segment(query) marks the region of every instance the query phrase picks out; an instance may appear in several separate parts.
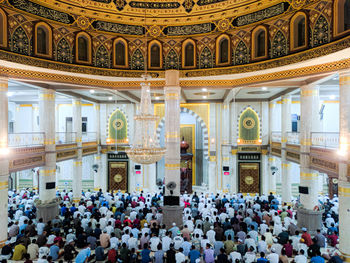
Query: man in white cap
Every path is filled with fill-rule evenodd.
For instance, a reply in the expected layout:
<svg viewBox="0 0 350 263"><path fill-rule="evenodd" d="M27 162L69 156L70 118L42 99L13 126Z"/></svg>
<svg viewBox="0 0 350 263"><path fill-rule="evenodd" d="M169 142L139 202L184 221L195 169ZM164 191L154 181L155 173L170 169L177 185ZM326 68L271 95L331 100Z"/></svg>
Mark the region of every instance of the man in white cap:
<svg viewBox="0 0 350 263"><path fill-rule="evenodd" d="M176 225L176 224L174 221L172 224L172 228L169 229L169 230L172 234L172 238L176 237L178 235L179 229Z"/></svg>
<svg viewBox="0 0 350 263"><path fill-rule="evenodd" d="M327 226L327 228L330 228L332 224L332 222L335 226L335 222L333 218L332 218L330 214L327 214L327 219L326 217L325 222Z"/></svg>
<svg viewBox="0 0 350 263"><path fill-rule="evenodd" d="M215 237L216 233L214 230L214 227L212 226L210 226L210 230L207 232L207 236L210 243L213 245L215 241Z"/></svg>
<svg viewBox="0 0 350 263"><path fill-rule="evenodd" d="M276 252L275 248L272 247L271 249L271 253L265 258L271 263L278 263L279 261L279 256Z"/></svg>

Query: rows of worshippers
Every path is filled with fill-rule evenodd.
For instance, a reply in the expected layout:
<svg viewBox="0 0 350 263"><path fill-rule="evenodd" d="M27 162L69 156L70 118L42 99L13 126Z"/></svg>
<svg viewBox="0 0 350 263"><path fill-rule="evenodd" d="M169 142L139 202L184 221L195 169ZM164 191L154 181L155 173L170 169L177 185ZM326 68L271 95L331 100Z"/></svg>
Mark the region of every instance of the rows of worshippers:
<svg viewBox="0 0 350 263"><path fill-rule="evenodd" d="M323 227L311 236L306 228L298 229L295 210L299 200L294 200L292 207L281 203L280 197L271 193L267 196L254 196L238 194L213 194L207 193L182 195L180 199L183 212L182 226L178 226L174 223L168 228L162 224L162 208L163 197L161 193L138 193L124 194L120 192L115 193L91 192L83 192L79 205L72 202L73 192L56 192L60 201L59 216L45 223L42 218L37 220L35 202L39 195L27 190L9 192L8 231L8 239L1 251L1 263L8 260L45 263L50 262L115 262L196 263L201 262L212 263L239 262L278 263L294 262L298 263L311 262L342 262L338 246L338 200L336 196L332 199L325 196L319 199L320 204L325 210L323 221Z"/></svg>

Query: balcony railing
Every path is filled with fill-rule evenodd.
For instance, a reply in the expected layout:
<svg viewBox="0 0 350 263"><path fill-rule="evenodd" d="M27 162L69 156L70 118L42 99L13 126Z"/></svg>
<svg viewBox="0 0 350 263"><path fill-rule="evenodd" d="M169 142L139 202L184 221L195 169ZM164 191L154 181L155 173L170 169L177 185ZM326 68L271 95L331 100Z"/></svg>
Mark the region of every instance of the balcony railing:
<svg viewBox="0 0 350 263"><path fill-rule="evenodd" d="M290 144L299 145L300 143L300 133L298 132L288 132L287 135L287 143Z"/></svg>
<svg viewBox="0 0 350 263"><path fill-rule="evenodd" d="M311 140L312 146L327 148L338 148L339 146L339 132L312 132L311 135Z"/></svg>
<svg viewBox="0 0 350 263"><path fill-rule="evenodd" d="M96 142L97 140L97 133L95 132L85 132L87 133L82 133L82 142Z"/></svg>
<svg viewBox="0 0 350 263"><path fill-rule="evenodd" d="M45 133L41 132L29 132L27 133L9 133L8 136L8 147L14 147L12 148L21 147L27 147L42 146L44 145L45 137Z"/></svg>
<svg viewBox="0 0 350 263"><path fill-rule="evenodd" d="M62 144L69 144L76 143L76 132L56 132L56 143L57 145Z"/></svg>
<svg viewBox="0 0 350 263"><path fill-rule="evenodd" d="M271 141L274 142L281 142L281 138L282 138L281 132L271 132Z"/></svg>

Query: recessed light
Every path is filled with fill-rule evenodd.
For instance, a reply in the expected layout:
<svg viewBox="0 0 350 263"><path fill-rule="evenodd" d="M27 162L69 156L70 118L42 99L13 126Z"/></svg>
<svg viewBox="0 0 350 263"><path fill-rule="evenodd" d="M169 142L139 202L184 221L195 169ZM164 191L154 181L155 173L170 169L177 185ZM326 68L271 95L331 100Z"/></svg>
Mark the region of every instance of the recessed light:
<svg viewBox="0 0 350 263"><path fill-rule="evenodd" d="M107 98L109 99L107 100L112 100L114 98L111 96Z"/></svg>
<svg viewBox="0 0 350 263"><path fill-rule="evenodd" d="M202 91L205 92L207 91L207 88L202 88Z"/></svg>
<svg viewBox="0 0 350 263"><path fill-rule="evenodd" d="M154 98L157 100L159 100L161 98L157 96L157 97Z"/></svg>
<svg viewBox="0 0 350 263"><path fill-rule="evenodd" d="M10 97L14 95L14 93L12 92L7 92L7 96Z"/></svg>
<svg viewBox="0 0 350 263"><path fill-rule="evenodd" d="M95 93L95 90L90 90L91 95L92 94Z"/></svg>
<svg viewBox="0 0 350 263"><path fill-rule="evenodd" d="M203 99L207 99L207 96L203 96Z"/></svg>
<svg viewBox="0 0 350 263"><path fill-rule="evenodd" d="M334 95L330 95L329 99L330 98L332 100L333 100L337 97Z"/></svg>
<svg viewBox="0 0 350 263"><path fill-rule="evenodd" d="M267 89L267 87L262 87L261 90L266 91Z"/></svg>

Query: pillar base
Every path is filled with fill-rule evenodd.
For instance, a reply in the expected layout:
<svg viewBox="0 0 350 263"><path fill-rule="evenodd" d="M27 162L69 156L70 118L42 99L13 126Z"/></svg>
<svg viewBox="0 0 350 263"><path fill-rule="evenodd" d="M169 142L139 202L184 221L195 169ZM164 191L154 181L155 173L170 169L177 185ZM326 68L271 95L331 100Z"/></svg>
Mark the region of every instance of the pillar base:
<svg viewBox="0 0 350 263"><path fill-rule="evenodd" d="M167 229L171 228L173 223L177 223L175 224L181 229L183 226L183 208L180 206L164 206L162 207L163 215L163 224L165 224Z"/></svg>
<svg viewBox="0 0 350 263"><path fill-rule="evenodd" d="M50 202L46 203L40 203L40 199L37 205L36 203L37 211L37 219L43 218L43 220L45 223L53 219L57 216L59 215L59 201L55 199Z"/></svg>
<svg viewBox="0 0 350 263"><path fill-rule="evenodd" d="M317 229L322 229L322 216L324 212L324 210L316 211L310 210L303 208L298 208L297 211L297 225L300 229L304 227L307 228L308 232L312 235L317 233Z"/></svg>

